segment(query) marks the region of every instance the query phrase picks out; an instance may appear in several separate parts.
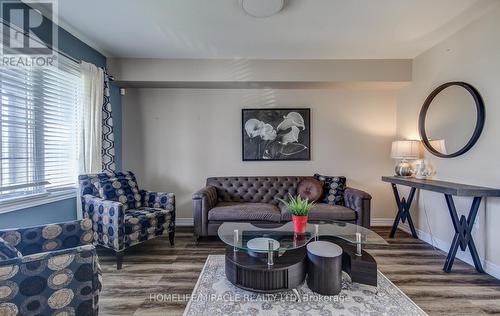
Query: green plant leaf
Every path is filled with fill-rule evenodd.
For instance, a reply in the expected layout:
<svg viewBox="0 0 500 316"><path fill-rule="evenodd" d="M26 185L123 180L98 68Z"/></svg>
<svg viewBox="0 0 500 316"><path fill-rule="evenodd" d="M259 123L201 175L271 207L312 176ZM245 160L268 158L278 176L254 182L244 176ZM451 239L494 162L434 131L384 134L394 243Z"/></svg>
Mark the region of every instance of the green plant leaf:
<svg viewBox="0 0 500 316"><path fill-rule="evenodd" d="M302 199L300 195L296 196L298 197L293 197L290 193L289 196L289 201L286 201L280 198L277 198L278 201L282 202L293 215L300 216L306 216L315 204L307 199Z"/></svg>

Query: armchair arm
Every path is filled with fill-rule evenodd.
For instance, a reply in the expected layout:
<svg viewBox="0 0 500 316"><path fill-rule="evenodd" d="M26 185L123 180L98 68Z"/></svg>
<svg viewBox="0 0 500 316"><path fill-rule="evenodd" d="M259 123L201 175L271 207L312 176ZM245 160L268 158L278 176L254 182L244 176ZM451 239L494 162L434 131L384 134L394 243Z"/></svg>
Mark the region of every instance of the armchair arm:
<svg viewBox="0 0 500 316"><path fill-rule="evenodd" d="M217 203L218 199L217 192L216 188L212 186L206 186L206 187L194 193L192 197L193 203L193 210L194 228L196 236L206 236L208 233L208 214L209 210L213 208Z"/></svg>
<svg viewBox="0 0 500 316"><path fill-rule="evenodd" d="M106 200L90 195L84 195L82 198L82 205L83 217L91 219L93 223L94 238L96 243L102 246L112 249L116 251L120 251L124 249L124 239L125 235L124 218L124 207L122 203L113 201Z"/></svg>
<svg viewBox="0 0 500 316"><path fill-rule="evenodd" d="M143 206L159 208L171 211L170 212L169 232L175 232L175 216L176 218L175 209L175 194L166 192L157 192L145 190L140 190L141 200Z"/></svg>
<svg viewBox="0 0 500 316"><path fill-rule="evenodd" d="M0 237L17 249L25 256L48 251L54 251L68 248L72 248L81 245L92 244L93 240L92 223L90 219L80 220L23 228L0 230Z"/></svg>
<svg viewBox="0 0 500 316"><path fill-rule="evenodd" d="M85 244L87 245L75 246L77 247L59 249L54 251L48 251L26 255L21 257L13 258L5 260L0 260L0 267L15 264L20 265L43 260L47 261L51 258L60 258L57 256L70 255L77 253L88 254L93 255L89 252L95 252L95 246L91 244Z"/></svg>
<svg viewBox="0 0 500 316"><path fill-rule="evenodd" d="M0 284L7 288L7 296L2 297L3 304L17 306L20 314L28 313L28 310L23 310L28 302L32 301L30 312L40 315L51 315L63 308L74 310L86 315L97 315L98 310L98 297L102 287L99 274L100 270L94 245L85 245L76 247L34 254L18 258L0 261ZM43 304L36 304L42 301L47 303Z"/></svg>
<svg viewBox="0 0 500 316"><path fill-rule="evenodd" d="M363 191L356 189L351 188L347 187L344 193L345 206L354 210L357 214L357 219L356 223L364 227L369 228L370 224L370 217L371 199L372 199L371 195Z"/></svg>
<svg viewBox="0 0 500 316"><path fill-rule="evenodd" d="M143 206L160 208L168 210L175 211L175 194L166 192L157 192L145 190L140 190L141 200Z"/></svg>

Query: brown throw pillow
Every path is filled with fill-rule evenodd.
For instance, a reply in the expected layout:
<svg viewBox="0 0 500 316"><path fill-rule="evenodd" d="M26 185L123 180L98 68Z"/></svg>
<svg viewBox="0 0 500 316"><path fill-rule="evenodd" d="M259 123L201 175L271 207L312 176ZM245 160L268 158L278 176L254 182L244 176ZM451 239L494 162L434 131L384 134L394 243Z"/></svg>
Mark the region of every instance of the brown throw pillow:
<svg viewBox="0 0 500 316"><path fill-rule="evenodd" d="M300 196L304 199L308 199L309 201L313 202L321 198L323 193L323 188L321 182L311 177L312 178L306 178L301 181L298 185L297 191Z"/></svg>

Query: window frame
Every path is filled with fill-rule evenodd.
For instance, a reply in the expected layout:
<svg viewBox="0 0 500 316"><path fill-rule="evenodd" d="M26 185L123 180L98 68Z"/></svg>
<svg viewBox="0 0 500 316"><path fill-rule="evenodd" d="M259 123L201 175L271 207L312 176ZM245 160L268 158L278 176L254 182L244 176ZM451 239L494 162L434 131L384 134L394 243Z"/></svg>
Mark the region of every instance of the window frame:
<svg viewBox="0 0 500 316"><path fill-rule="evenodd" d="M75 198L77 197L77 187L71 188L49 192L42 193L15 197L8 199L0 201L0 214L2 214L25 209L35 207L60 201Z"/></svg>

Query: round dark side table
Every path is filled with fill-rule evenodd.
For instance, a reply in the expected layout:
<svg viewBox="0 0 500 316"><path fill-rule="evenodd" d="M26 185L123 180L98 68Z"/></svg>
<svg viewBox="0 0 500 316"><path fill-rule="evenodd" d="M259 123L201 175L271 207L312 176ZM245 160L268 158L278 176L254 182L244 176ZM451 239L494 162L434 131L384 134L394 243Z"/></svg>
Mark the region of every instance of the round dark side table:
<svg viewBox="0 0 500 316"><path fill-rule="evenodd" d="M314 292L324 295L336 295L340 293L342 285L342 248L334 243L326 241L312 241L307 246L308 267L307 282L308 287Z"/></svg>

